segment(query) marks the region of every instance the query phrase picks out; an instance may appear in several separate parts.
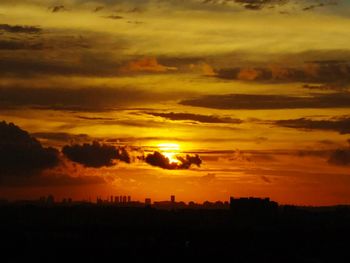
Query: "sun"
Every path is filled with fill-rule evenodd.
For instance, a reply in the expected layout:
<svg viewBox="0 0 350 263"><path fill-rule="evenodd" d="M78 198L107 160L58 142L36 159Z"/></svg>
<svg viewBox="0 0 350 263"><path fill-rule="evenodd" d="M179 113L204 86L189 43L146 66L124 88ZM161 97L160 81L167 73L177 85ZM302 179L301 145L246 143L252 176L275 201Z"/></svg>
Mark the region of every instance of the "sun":
<svg viewBox="0 0 350 263"><path fill-rule="evenodd" d="M161 143L157 145L162 154L168 158L171 164L172 163L177 163L181 162L176 158L176 155L178 155L180 150L180 145L175 143Z"/></svg>

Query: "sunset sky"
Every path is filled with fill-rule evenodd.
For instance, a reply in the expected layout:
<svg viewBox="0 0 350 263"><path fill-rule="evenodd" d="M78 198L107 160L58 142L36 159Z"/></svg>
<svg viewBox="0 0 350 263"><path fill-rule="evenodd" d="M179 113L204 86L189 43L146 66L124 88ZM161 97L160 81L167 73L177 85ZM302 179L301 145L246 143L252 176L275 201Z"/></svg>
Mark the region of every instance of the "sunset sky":
<svg viewBox="0 0 350 263"><path fill-rule="evenodd" d="M174 193L178 200L199 202L220 200L227 201L230 196L245 196L268 197L283 204L320 205L350 204L350 1L341 0L71 0L0 0L0 122L0 151L0 198L17 199L37 198L42 195L54 194L57 200L66 197L95 200L96 196L129 195L136 200L164 200Z"/></svg>

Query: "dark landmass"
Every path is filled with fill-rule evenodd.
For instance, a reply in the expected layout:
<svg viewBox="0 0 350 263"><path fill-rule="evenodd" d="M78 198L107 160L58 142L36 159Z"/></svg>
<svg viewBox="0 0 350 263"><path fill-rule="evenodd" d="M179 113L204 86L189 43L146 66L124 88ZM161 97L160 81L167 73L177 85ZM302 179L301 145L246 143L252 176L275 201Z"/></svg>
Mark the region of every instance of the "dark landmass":
<svg viewBox="0 0 350 263"><path fill-rule="evenodd" d="M134 202L134 205L103 203L94 204L86 202L42 203L19 202L13 203L2 202L0 206L0 234L2 262L26 262L30 260L37 262L65 262L80 260L77 262L110 262L131 261L137 259L143 262L147 260L166 262L177 260L208 260L215 262L350 262L349 244L350 228L350 210L348 206L343 206L316 208L288 206L281 206L266 199L232 199L228 207L224 205L220 207L190 206L177 206L177 202L167 201L162 204L164 209L146 204Z"/></svg>

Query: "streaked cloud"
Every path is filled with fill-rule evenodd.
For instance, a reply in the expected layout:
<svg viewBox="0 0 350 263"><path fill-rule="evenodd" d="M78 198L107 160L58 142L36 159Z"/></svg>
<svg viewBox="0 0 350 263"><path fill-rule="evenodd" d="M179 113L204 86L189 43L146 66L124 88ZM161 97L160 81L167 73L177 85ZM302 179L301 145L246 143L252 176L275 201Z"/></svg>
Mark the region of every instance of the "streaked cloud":
<svg viewBox="0 0 350 263"><path fill-rule="evenodd" d="M219 69L216 76L220 78L227 79L248 81L277 83L284 82L306 82L313 83L350 83L350 62L348 61L324 60L326 61L315 61L305 62L304 65L297 67L287 67L276 64L263 67L256 67Z"/></svg>
<svg viewBox="0 0 350 263"><path fill-rule="evenodd" d="M260 109L283 109L320 108L348 108L350 104L350 93L335 93L333 94L317 94L308 96L298 97L294 96L272 95L229 94L225 95L210 95L197 98L184 100L179 104L200 107L218 109Z"/></svg>
<svg viewBox="0 0 350 263"><path fill-rule="evenodd" d="M340 133L341 134L350 134L350 118L348 117L340 117L338 118L334 117L333 119L323 120L314 120L305 118L285 120L279 120L274 123L279 126L298 129L309 130L316 130L335 131Z"/></svg>
<svg viewBox="0 0 350 263"><path fill-rule="evenodd" d="M180 96L173 93L166 94L157 92L153 93L136 88L122 88L124 87L112 88L95 87L87 88L60 88L56 87L52 88L8 87L4 88L0 88L0 108L33 107L41 107L44 109L69 110L82 111L107 111L121 107L144 104L144 105L161 101L173 100L175 97Z"/></svg>
<svg viewBox="0 0 350 263"><path fill-rule="evenodd" d="M0 31L4 31L10 33L19 33L32 34L36 34L41 32L42 30L41 28L36 26L18 25L0 24Z"/></svg>
<svg viewBox="0 0 350 263"><path fill-rule="evenodd" d="M186 113L177 113L171 112L165 113L149 112L145 112L148 114L153 116L165 118L171 120L183 120L194 121L204 123L223 123L234 124L238 124L242 123L242 120L229 117L223 117L211 115L205 115Z"/></svg>

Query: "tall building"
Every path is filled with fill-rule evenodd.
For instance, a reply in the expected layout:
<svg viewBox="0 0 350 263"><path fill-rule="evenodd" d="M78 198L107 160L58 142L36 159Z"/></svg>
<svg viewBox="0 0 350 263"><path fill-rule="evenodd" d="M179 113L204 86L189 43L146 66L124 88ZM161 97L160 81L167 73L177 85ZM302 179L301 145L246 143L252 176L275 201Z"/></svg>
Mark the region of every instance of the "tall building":
<svg viewBox="0 0 350 263"><path fill-rule="evenodd" d="M47 204L49 205L53 205L54 203L54 196L53 195L49 195L46 200Z"/></svg>
<svg viewBox="0 0 350 263"><path fill-rule="evenodd" d="M146 206L150 206L151 204L151 198L146 198L145 200L145 204Z"/></svg>
<svg viewBox="0 0 350 263"><path fill-rule="evenodd" d="M174 203L175 203L175 195L171 195L171 202Z"/></svg>
<svg viewBox="0 0 350 263"><path fill-rule="evenodd" d="M127 202L130 203L131 201L131 196L128 196L127 198Z"/></svg>
<svg viewBox="0 0 350 263"><path fill-rule="evenodd" d="M119 203L119 196L115 196L114 198L114 202L117 203Z"/></svg>
<svg viewBox="0 0 350 263"><path fill-rule="evenodd" d="M123 196L123 203L126 203L127 197L125 196Z"/></svg>

